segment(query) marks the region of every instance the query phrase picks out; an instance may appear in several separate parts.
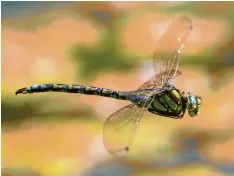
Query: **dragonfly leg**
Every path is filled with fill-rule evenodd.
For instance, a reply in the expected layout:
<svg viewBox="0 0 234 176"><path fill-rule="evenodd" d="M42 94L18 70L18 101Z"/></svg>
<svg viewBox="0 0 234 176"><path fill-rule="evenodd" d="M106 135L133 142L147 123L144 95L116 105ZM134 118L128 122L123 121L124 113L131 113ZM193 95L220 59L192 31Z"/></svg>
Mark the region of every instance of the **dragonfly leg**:
<svg viewBox="0 0 234 176"><path fill-rule="evenodd" d="M187 100L187 98L185 92L182 92L182 99L185 103Z"/></svg>

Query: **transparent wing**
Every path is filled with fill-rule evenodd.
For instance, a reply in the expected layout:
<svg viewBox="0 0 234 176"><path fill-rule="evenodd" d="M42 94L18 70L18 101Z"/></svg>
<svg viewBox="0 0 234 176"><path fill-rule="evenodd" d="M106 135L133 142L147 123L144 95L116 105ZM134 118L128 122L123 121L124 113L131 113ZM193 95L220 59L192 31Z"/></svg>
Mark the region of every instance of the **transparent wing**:
<svg viewBox="0 0 234 176"><path fill-rule="evenodd" d="M158 87L159 84L160 86L160 80L161 80L160 78L162 77L161 74L157 75L152 77L138 88L138 90L151 89L155 88L153 87ZM177 70L175 77L174 75L170 75L169 79L169 83L173 81L175 78L179 77L182 73L181 71ZM159 82L156 84L158 86L155 86L155 82ZM174 72L170 73L173 74L173 73Z"/></svg>
<svg viewBox="0 0 234 176"><path fill-rule="evenodd" d="M158 44L160 46L158 49L163 52L158 57L157 54L158 52L155 50L153 58L153 65L156 77L155 76L154 84L154 88L155 88L161 85L161 86L169 82L170 78L172 80L175 76L178 69L178 67L180 59L180 54L182 50L192 28L192 22L190 18L186 17L182 17L172 23L165 34L161 39Z"/></svg>
<svg viewBox="0 0 234 176"><path fill-rule="evenodd" d="M180 75L180 72L177 73L179 61L179 56L182 49L189 33L192 27L191 24L191 20L187 17L183 17L174 23L173 23L167 32L164 36L162 40L164 42L168 40L164 39L168 37L172 40L176 40L176 45L175 49L169 51L175 51L168 54L164 54L160 57L156 57L156 52L154 52L154 66L155 76L148 81L140 87L140 91L145 87L152 90L148 93L150 98L145 98L145 104L141 103L141 107L135 104L130 104L119 110L113 114L105 121L103 129L103 142L106 149L111 155L118 156L123 155L129 151L130 147L135 137L137 129L141 120L143 114L149 107L153 100L153 95L157 93L163 86L166 83L173 80L176 75ZM170 45L172 44L170 41Z"/></svg>
<svg viewBox="0 0 234 176"><path fill-rule="evenodd" d="M105 148L108 152L109 153L114 156L121 156L126 154L130 149L131 145L133 142L139 125L143 114L148 108L148 105L146 106L139 107L138 105L134 104L130 104L117 111L110 116L108 118L105 122L103 128L103 141ZM151 102L150 100L149 105Z"/></svg>

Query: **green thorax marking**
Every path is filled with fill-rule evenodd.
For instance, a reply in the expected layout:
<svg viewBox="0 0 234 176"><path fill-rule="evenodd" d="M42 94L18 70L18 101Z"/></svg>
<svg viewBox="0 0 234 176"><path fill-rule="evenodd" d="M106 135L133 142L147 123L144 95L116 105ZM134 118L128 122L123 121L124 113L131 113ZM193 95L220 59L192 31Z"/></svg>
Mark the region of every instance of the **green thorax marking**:
<svg viewBox="0 0 234 176"><path fill-rule="evenodd" d="M168 112L170 113L177 112L179 113L182 109L181 95L180 94L176 89L173 89L169 91L166 91L156 96L156 97L152 104L152 108L154 108L164 112Z"/></svg>

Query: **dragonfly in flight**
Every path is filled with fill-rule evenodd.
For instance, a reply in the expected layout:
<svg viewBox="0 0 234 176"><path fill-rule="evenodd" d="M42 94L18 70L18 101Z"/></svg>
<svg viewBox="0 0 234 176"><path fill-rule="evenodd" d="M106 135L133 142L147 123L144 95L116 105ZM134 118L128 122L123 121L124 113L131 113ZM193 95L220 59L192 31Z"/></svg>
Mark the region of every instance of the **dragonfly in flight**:
<svg viewBox="0 0 234 176"><path fill-rule="evenodd" d="M115 112L106 119L103 126L103 144L108 153L114 156L121 156L128 153L136 135L137 130L145 112L147 111L154 114L175 119L182 119L187 109L189 115L193 117L198 115L202 104L202 98L189 92L187 93L183 92L176 88L171 84L173 80L182 74L178 69L181 53L185 43L193 27L192 24L192 20L188 17L181 17L174 22L175 29L167 31L165 35L174 41L175 49L158 56L154 50L153 58L154 76L147 81L136 90L132 91L120 91L84 85L74 84L40 84L22 88L17 90L14 94L27 94L43 92L57 92L76 93L101 96L113 98L120 100L126 100L131 102L130 104Z"/></svg>

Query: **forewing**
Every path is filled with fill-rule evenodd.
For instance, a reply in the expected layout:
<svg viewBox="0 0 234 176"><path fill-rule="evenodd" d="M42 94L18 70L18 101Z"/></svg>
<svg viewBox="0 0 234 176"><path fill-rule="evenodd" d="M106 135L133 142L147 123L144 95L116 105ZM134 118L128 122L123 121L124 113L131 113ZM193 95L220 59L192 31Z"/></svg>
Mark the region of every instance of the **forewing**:
<svg viewBox="0 0 234 176"><path fill-rule="evenodd" d="M180 18L174 22L172 24L164 35L159 42L157 50L155 48L153 59L153 65L155 73L155 77L154 84L153 88L159 87L160 85L162 86L166 83L168 83L170 79L173 79L177 72L180 59L180 54L182 50L192 28L192 22L190 18L186 17L182 17ZM161 50L160 55L158 51L158 50Z"/></svg>
<svg viewBox="0 0 234 176"><path fill-rule="evenodd" d="M137 89L140 90L149 89L153 89L155 86L155 80L156 82L160 81L161 76L162 78L161 74L157 74L159 75L153 76L147 81L143 83L145 84L143 84ZM170 76L169 78L169 82L171 82L182 74L182 72L178 70L177 71L175 77L173 74L172 76L173 72L172 71ZM156 84L159 85L159 83Z"/></svg>
<svg viewBox="0 0 234 176"><path fill-rule="evenodd" d="M118 156L125 155L129 150L134 140L139 124L143 114L148 108L146 107L139 107L135 104L130 104L117 111L110 116L108 118L105 122L103 128L103 141L105 148L108 152L109 153L114 156Z"/></svg>

